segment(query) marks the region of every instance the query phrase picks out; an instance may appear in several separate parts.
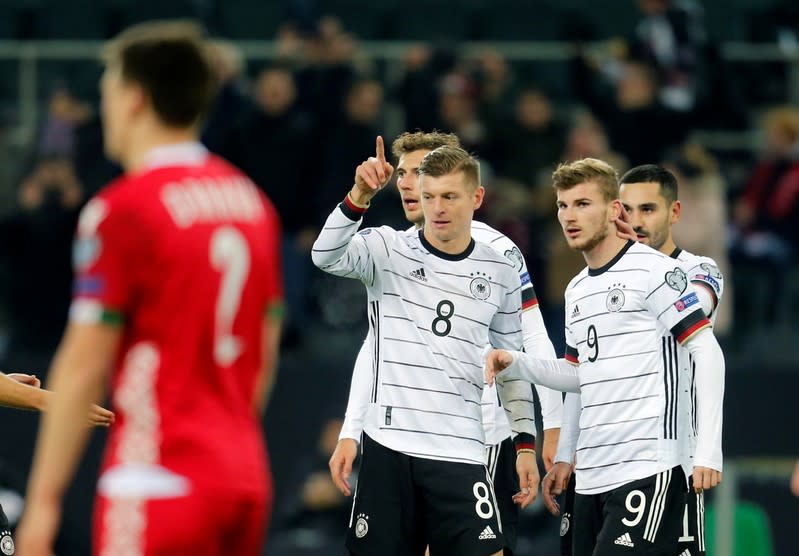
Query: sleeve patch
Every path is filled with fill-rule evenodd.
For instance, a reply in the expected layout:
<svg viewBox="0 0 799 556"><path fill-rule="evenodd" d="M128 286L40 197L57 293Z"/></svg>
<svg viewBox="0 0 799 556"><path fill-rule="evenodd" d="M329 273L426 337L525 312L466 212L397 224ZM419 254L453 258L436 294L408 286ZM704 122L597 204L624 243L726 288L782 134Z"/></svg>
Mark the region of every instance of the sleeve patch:
<svg viewBox="0 0 799 556"><path fill-rule="evenodd" d="M708 274L696 274L692 279L692 281L699 281L708 284L718 295L721 291L721 287L718 281L712 276Z"/></svg>
<svg viewBox="0 0 799 556"><path fill-rule="evenodd" d="M688 282L686 273L681 268L677 267L666 273L664 279L666 284L671 288L677 291L681 294L685 291Z"/></svg>
<svg viewBox="0 0 799 556"><path fill-rule="evenodd" d="M677 300L674 304L674 306L679 313L699 302L697 294L694 292L692 292L687 295Z"/></svg>
<svg viewBox="0 0 799 556"><path fill-rule="evenodd" d="M565 351L564 359L570 363L574 364L578 364L579 362L578 352L577 349L567 344Z"/></svg>
<svg viewBox="0 0 799 556"><path fill-rule="evenodd" d="M522 286L529 284L531 284L531 279L529 273L530 272L525 272L520 275Z"/></svg>

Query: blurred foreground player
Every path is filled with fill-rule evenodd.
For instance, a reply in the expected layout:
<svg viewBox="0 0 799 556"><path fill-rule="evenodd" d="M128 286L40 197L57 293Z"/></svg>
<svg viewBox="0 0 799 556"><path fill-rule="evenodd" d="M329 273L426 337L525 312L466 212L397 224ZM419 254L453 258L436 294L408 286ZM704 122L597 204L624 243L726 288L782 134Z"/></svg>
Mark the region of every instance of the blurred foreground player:
<svg viewBox="0 0 799 556"><path fill-rule="evenodd" d="M150 23L125 31L106 51L106 68L102 81L102 111L107 155L121 164L126 173L85 206L78 225L76 251L76 292L67 329L51 368L53 386L58 392L41 428L28 490L28 506L19 529L20 552L29 556L50 554L61 516L60 504L88 436L75 418L90 401L100 399L109 374L118 421L109 438L95 505L94 553L103 555L260 554L271 498L271 482L259 419L271 382L276 356L281 302L277 216L269 202L249 179L224 161L208 154L197 141L196 126L214 96L214 82L199 29L184 23Z"/></svg>

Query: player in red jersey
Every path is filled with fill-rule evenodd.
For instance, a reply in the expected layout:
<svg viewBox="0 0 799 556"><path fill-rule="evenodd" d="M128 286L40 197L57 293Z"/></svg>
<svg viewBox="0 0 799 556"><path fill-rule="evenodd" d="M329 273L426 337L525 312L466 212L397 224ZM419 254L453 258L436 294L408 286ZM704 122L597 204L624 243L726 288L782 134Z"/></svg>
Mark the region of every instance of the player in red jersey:
<svg viewBox="0 0 799 556"><path fill-rule="evenodd" d="M50 554L60 518L60 503L88 436L76 417L92 401L98 400L109 377L117 421L111 432L98 484L94 528L95 555L249 555L260 554L272 496L272 486L259 419L274 374L282 303L278 216L267 198L237 169L207 152L197 141L197 123L215 93L212 74L199 28L183 23L149 23L127 30L108 47L102 86L102 110L107 154L121 164L126 174L108 186L84 208L78 225L76 249L76 292L69 323L50 372L56 397L41 429L28 490L28 505L17 535L21 553L31 556Z"/></svg>

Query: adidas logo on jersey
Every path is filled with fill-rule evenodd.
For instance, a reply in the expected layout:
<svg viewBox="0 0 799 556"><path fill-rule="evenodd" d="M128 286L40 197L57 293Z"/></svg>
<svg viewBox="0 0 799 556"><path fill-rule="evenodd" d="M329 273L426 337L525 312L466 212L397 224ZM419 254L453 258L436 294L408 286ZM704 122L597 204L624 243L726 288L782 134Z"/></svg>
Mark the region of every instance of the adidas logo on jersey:
<svg viewBox="0 0 799 556"><path fill-rule="evenodd" d="M491 526L486 526L484 530L481 533L478 538L480 540L496 539L496 536L490 527Z"/></svg>
<svg viewBox="0 0 799 556"><path fill-rule="evenodd" d="M579 306L575 305L573 310L571 314L571 318L575 318L579 316L580 316Z"/></svg>
<svg viewBox="0 0 799 556"><path fill-rule="evenodd" d="M614 542L615 544L633 548L634 544L628 532L618 537Z"/></svg>
<svg viewBox="0 0 799 556"><path fill-rule="evenodd" d="M427 280L424 268L420 268L418 269L410 272L410 276L419 280L426 282Z"/></svg>

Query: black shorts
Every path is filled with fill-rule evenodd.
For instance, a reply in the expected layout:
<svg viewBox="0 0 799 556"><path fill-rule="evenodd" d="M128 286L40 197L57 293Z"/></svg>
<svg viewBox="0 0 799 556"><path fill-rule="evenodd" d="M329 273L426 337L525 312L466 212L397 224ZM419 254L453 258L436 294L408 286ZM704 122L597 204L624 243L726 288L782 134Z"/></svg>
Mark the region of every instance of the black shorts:
<svg viewBox="0 0 799 556"><path fill-rule="evenodd" d="M575 490L576 478L573 473L570 481L563 495L561 506L560 543L560 552L561 556L572 556L572 551L574 528L574 512Z"/></svg>
<svg viewBox="0 0 799 556"><path fill-rule="evenodd" d="M487 458L486 463L490 475L494 483L494 490L503 528L503 535L505 539L505 556L512 556L516 548L519 518L519 508L513 501L513 495L520 491L518 476L516 469L516 453L512 438L509 437L499 444L486 447Z"/></svg>
<svg viewBox="0 0 799 556"><path fill-rule="evenodd" d="M687 502L685 508L679 541L679 550L678 554L681 556L705 556L704 517L704 497L703 493L695 493L692 488L687 495Z"/></svg>
<svg viewBox="0 0 799 556"><path fill-rule="evenodd" d="M624 556L632 553L650 556L673 556L677 554L678 540L682 526L687 490L687 484L682 468L678 466L650 477L634 481L607 492L593 495L575 494L574 521L579 525L574 529L573 544L573 556Z"/></svg>
<svg viewBox="0 0 799 556"><path fill-rule="evenodd" d="M505 543L491 480L484 465L448 462L412 457L384 447L364 434L362 448L362 459L354 499L346 545L351 554L362 556L423 556L426 544L430 546L431 556L488 556L502 550Z"/></svg>

